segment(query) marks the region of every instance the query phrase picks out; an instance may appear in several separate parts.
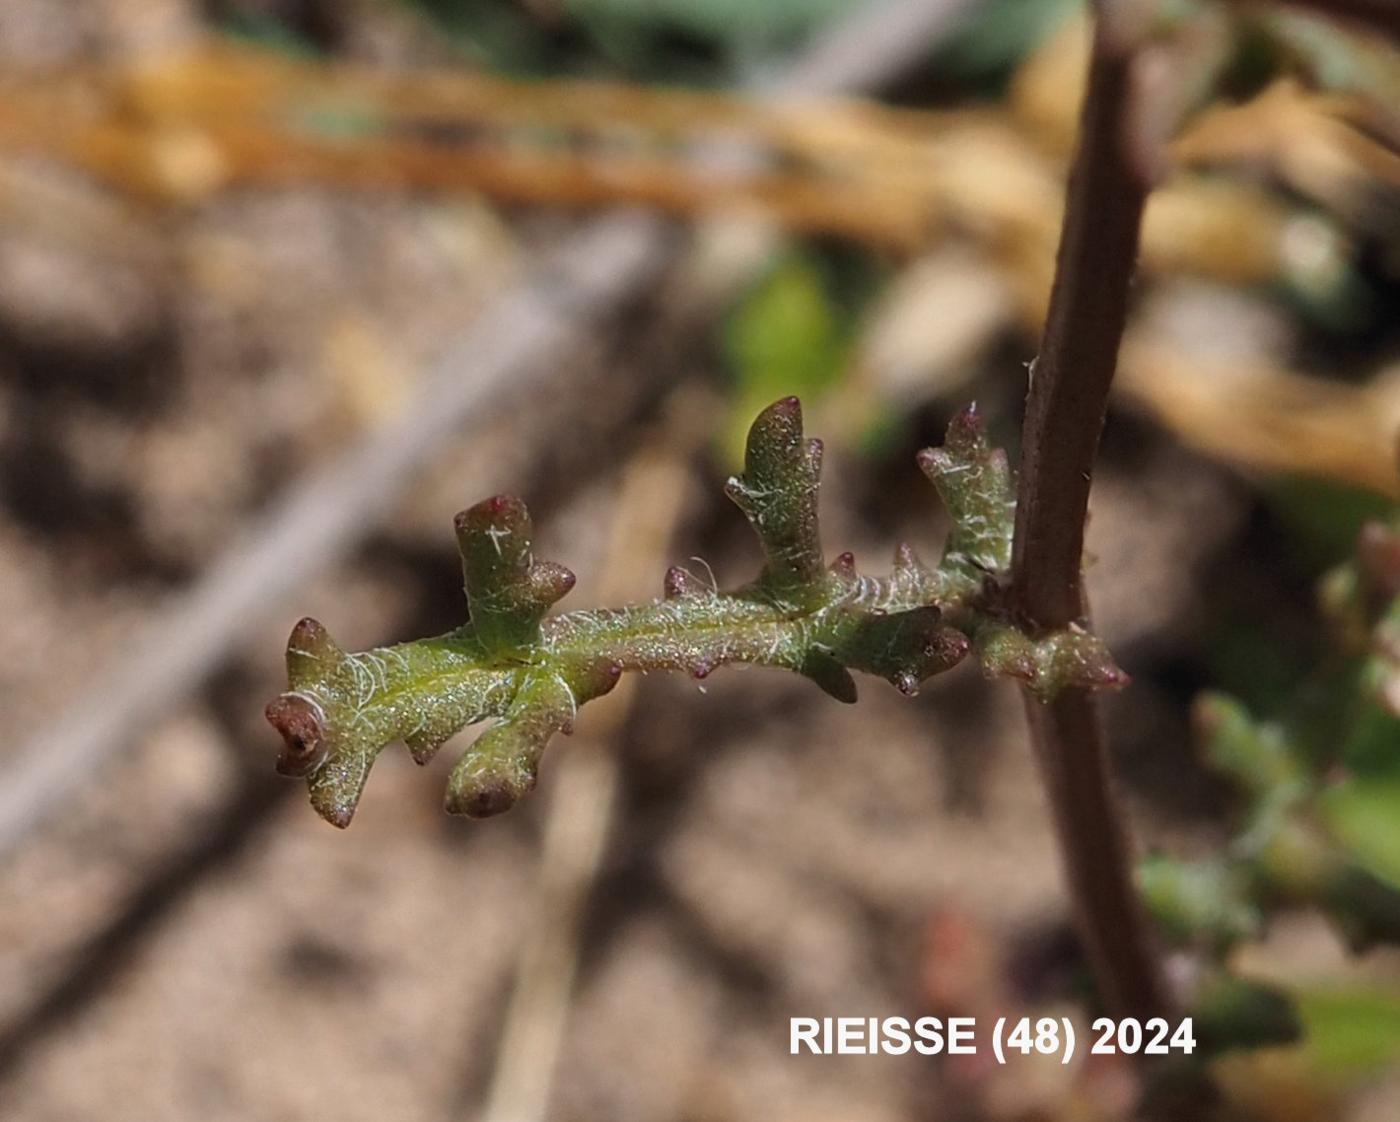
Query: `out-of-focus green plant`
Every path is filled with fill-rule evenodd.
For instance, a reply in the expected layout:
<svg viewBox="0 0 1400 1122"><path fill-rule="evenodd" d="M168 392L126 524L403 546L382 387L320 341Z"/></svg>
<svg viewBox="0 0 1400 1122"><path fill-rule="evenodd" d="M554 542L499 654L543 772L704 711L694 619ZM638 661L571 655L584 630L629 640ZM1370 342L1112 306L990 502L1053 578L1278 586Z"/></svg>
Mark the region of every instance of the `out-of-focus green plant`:
<svg viewBox="0 0 1400 1122"><path fill-rule="evenodd" d="M591 70L600 65L664 82L712 83L733 78L733 64L771 53L822 26L846 8L845 0L768 0L762 4L733 0L562 0L545 13L528 5L491 3L484 0L406 0L473 55L485 58L495 68L527 73Z"/></svg>
<svg viewBox="0 0 1400 1122"><path fill-rule="evenodd" d="M1337 990L1305 989L1292 996L1307 1043L1307 1050L1311 1066L1320 1076L1341 1080L1353 1080L1375 1075L1400 1060L1400 995L1355 989Z"/></svg>
<svg viewBox="0 0 1400 1122"><path fill-rule="evenodd" d="M751 418L768 403L783 395L797 395L811 404L837 385L847 368L850 351L850 331L817 263L808 254L785 254L743 294L723 325L722 345L732 381L728 422L722 435L721 453L726 464L741 463Z"/></svg>
<svg viewBox="0 0 1400 1122"><path fill-rule="evenodd" d="M857 699L851 669L884 677L907 694L975 649L987 673L1017 678L1043 699L1068 686L1114 687L1127 681L1097 637L1074 626L1031 636L1016 629L1004 606L1014 512L1012 477L1004 453L988 446L975 410L968 408L951 422L944 447L922 451L917 460L948 508L954 524L937 567L925 567L906 544L896 550L894 572L883 579L860 574L850 552L826 566L818 533L817 502L822 445L804 436L799 402L790 396L764 410L749 433L743 474L730 479L725 491L750 521L762 543L766 562L754 582L724 593L680 567L666 573L664 598L649 604L544 617L575 581L567 568L533 558L531 520L523 502L508 496L493 497L458 515L456 525L470 615L468 624L441 636L349 655L311 618L296 624L287 648L289 689L268 706L267 717L285 739L279 770L307 778L314 808L334 825L348 826L376 754L394 740L404 740L416 761L426 763L445 740L466 725L491 717L498 719L467 751L449 778L447 810L479 817L500 813L533 787L541 754L555 732L570 731L580 706L610 690L625 670L681 670L701 679L725 663L752 663L795 670L844 703Z"/></svg>
<svg viewBox="0 0 1400 1122"><path fill-rule="evenodd" d="M1259 720L1237 701L1219 694L1204 695L1196 705L1197 724L1207 763L1235 783L1245 801L1241 828L1221 855L1191 863L1151 854L1139 867L1138 878L1145 900L1169 939L1198 953L1203 966L1198 1001L1209 1008L1219 1047L1239 1047L1291 1040L1309 1021L1331 1022L1295 1008L1277 991L1228 974L1229 952L1259 934L1270 913L1286 908L1313 907L1328 915L1355 950L1400 942L1400 718L1400 522L1368 521L1358 537L1355 559L1326 574L1321 585L1322 601L1334 623L1347 665L1326 675L1326 687L1342 696L1329 698L1325 745L1311 744L1320 730L1301 710L1293 720Z"/></svg>
<svg viewBox="0 0 1400 1122"><path fill-rule="evenodd" d="M744 47L763 47L787 40L823 25L846 7L846 0L767 0L763 3L754 3L749 0L564 0L563 8L585 22L658 26L701 38Z"/></svg>
<svg viewBox="0 0 1400 1122"><path fill-rule="evenodd" d="M964 83L982 91L993 92L1009 78L1016 66L1076 12L1077 6L1070 0L985 0L979 4L971 6L936 50L931 70L943 80Z"/></svg>

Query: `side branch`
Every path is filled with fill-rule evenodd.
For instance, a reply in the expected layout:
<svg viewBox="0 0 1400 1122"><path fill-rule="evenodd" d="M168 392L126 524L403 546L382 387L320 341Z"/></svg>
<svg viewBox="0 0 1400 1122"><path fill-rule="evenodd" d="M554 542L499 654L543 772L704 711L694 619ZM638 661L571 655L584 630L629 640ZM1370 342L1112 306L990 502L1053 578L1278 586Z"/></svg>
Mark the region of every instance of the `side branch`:
<svg viewBox="0 0 1400 1122"><path fill-rule="evenodd" d="M648 604L547 615L575 581L567 568L534 557L532 520L523 502L499 495L459 514L456 528L470 618L468 624L441 636L349 655L320 624L307 618L295 627L287 648L288 689L268 706L267 717L284 738L279 771L307 779L314 808L333 825L348 826L375 757L389 742L403 741L420 764L463 727L488 718L497 721L468 750L448 779L447 810L478 817L501 813L534 786L541 754L554 734L571 730L579 707L611 689L625 671L672 670L703 678L724 664L745 663L783 668L805 676L840 702L857 699L853 670L884 678L906 695L974 650L987 673L1013 677L1046 699L1069 686L1114 687L1126 680L1096 637L1075 626L1033 637L1015 631L1003 605L1015 503L1005 454L987 445L974 409L955 417L943 448L922 453L918 460L953 515L954 528L937 567L925 567L907 546L898 547L890 577L864 576L848 552L826 564L816 521L821 444L804 436L799 403L789 397L764 410L751 429L744 471L725 488L749 519L762 544L766 562L754 582L722 593L681 568L667 572L664 598Z"/></svg>

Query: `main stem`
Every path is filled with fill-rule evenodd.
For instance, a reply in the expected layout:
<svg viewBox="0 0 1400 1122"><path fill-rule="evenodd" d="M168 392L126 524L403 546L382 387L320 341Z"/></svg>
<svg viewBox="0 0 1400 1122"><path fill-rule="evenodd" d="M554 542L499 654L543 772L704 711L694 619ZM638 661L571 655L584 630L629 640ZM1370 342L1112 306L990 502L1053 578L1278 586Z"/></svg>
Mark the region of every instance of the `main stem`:
<svg viewBox="0 0 1400 1122"><path fill-rule="evenodd" d="M1081 584L1081 561L1091 475L1122 335L1148 185L1130 164L1126 133L1131 91L1132 53L1113 38L1113 28L1101 16L1097 20L1078 147L1069 181L1065 216L1044 337L1033 371L1024 425L1012 565L1012 603L1025 624L1035 630L1063 627L1088 615ZM1147 926L1131 880L1131 846L1109 778L1105 741L1095 698L1087 690L1068 688L1047 704L1025 694L1028 725L1046 782L1078 926L1105 1005L1112 1014L1145 1017L1164 1013L1169 1005Z"/></svg>

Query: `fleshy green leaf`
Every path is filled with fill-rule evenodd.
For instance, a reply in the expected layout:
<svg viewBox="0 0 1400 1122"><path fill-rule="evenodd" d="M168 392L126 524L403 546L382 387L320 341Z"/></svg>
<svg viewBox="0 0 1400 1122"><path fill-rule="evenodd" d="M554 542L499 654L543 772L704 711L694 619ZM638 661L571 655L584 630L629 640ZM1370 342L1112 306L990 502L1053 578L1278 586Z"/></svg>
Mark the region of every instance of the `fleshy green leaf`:
<svg viewBox="0 0 1400 1122"><path fill-rule="evenodd" d="M1005 452L989 445L975 405L970 405L950 422L943 447L919 452L918 465L934 484L953 521L940 567L975 582L990 574L1005 574L1010 568L1015 506L1014 483Z"/></svg>
<svg viewBox="0 0 1400 1122"><path fill-rule="evenodd" d="M559 666L528 672L502 719L478 738L450 773L445 807L451 813L480 818L502 813L535 786L540 758L550 738L557 732L570 732L580 705L609 691L620 677L621 668L616 662L601 662L593 665Z"/></svg>
<svg viewBox="0 0 1400 1122"><path fill-rule="evenodd" d="M756 586L783 604L809 603L823 594L823 558L818 529L817 500L822 452L821 442L803 436L801 405L795 396L777 402L762 412L752 426L746 448L744 473L727 481L725 492L742 510L760 538L767 559Z"/></svg>

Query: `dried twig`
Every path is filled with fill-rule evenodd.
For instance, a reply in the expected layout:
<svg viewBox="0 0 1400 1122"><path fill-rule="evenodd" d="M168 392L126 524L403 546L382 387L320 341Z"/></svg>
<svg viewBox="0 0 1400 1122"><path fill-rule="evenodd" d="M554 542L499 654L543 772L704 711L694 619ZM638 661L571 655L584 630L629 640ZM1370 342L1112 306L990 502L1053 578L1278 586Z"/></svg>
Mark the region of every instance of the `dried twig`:
<svg viewBox="0 0 1400 1122"><path fill-rule="evenodd" d="M1400 478L1393 456L1396 432L1400 429L1400 367L1382 371L1365 383L1355 384L1302 375L1261 362L1201 356L1150 340L1141 330L1130 331L1123 347L1114 399L1145 410L1184 443L1213 458L1257 472L1308 475L1400 498Z"/></svg>

